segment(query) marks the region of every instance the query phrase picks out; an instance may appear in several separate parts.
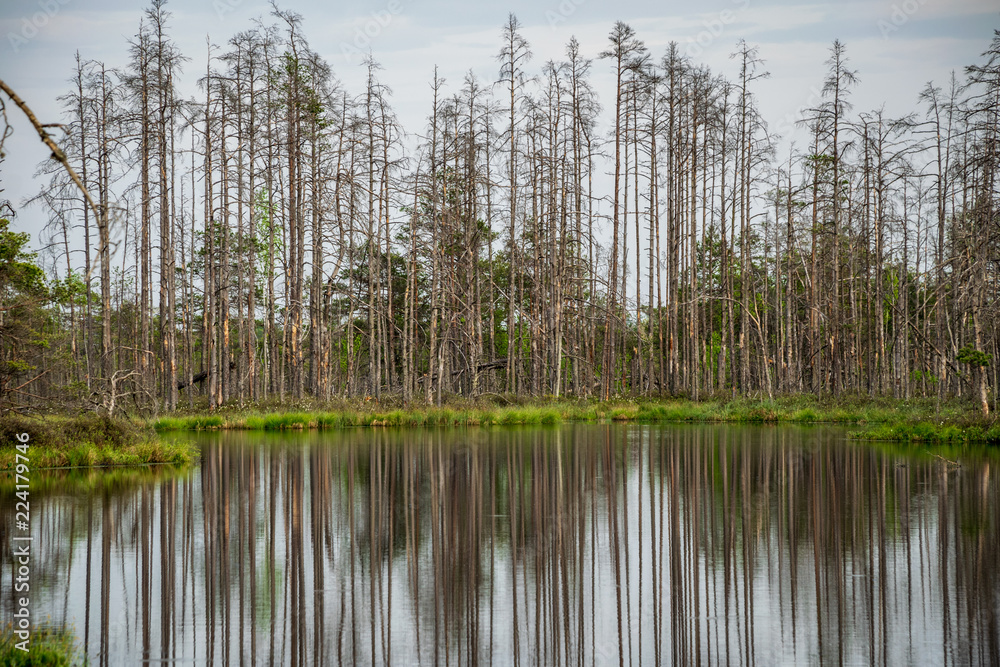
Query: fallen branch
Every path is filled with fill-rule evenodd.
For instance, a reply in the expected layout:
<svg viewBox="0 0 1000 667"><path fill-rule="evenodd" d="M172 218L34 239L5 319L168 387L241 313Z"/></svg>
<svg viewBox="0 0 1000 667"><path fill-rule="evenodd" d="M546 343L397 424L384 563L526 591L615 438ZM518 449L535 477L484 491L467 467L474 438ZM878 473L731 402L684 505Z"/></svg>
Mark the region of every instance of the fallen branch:
<svg viewBox="0 0 1000 667"><path fill-rule="evenodd" d="M936 453L930 453L935 457L945 462L951 466L956 467L961 467L961 464L955 461L946 458Z"/></svg>
<svg viewBox="0 0 1000 667"><path fill-rule="evenodd" d="M12 389L12 391L17 391L41 378L49 372L49 368L39 374L33 378Z"/></svg>
<svg viewBox="0 0 1000 667"><path fill-rule="evenodd" d="M101 217L100 209L94 201L79 177L69 164L68 160L63 152L47 132L29 107L4 81L0 78L0 88L25 114L38 133L41 139L52 152L52 157L62 164L89 204L97 217Z"/></svg>
<svg viewBox="0 0 1000 667"><path fill-rule="evenodd" d="M0 89L22 110L37 132L42 141L51 151L51 157L61 163L82 194L85 200L92 210L99 221L103 218L101 211L80 178L71 166L65 154L44 128L48 126L41 124L30 108L4 81L0 78ZM92 266L86 277L88 284L93 270Z"/></svg>

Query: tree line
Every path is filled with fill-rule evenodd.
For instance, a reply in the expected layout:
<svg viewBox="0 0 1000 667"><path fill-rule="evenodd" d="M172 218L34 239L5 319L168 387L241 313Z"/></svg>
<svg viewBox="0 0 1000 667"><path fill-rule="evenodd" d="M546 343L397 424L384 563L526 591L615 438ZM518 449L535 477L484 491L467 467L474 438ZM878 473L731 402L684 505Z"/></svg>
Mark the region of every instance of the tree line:
<svg viewBox="0 0 1000 667"><path fill-rule="evenodd" d="M0 319L2 401L15 406L73 394L100 403L169 410L185 404L342 397L440 401L447 395L501 393L563 396L757 394L787 393L969 396L986 410L998 384L1000 220L1000 31L977 64L942 85L926 84L909 115L890 118L883 109L855 112L850 99L860 79L842 42L830 46L819 101L801 116L809 143L778 154L779 137L760 113L755 88L767 72L756 48L740 40L733 55L739 74L730 80L685 56L676 42L654 55L627 23L615 23L598 58L586 58L574 37L560 60L537 65L515 15L501 27L494 81L468 75L455 86L432 73L426 126L407 136L376 61L369 56L364 90L348 92L306 38L302 17L282 10L219 47L209 46L197 98L183 98L177 88L187 59L172 40L165 1L153 0L128 46L128 65L115 69L78 55L67 92L61 149L94 201L91 207L57 160L40 165L50 180L35 199L49 212L45 234L49 295L27 299L4 277L6 300L37 305L32 327ZM591 80L597 67L613 73L614 87L600 95ZM9 260L24 261L23 240ZM602 103L612 122L601 127Z"/></svg>

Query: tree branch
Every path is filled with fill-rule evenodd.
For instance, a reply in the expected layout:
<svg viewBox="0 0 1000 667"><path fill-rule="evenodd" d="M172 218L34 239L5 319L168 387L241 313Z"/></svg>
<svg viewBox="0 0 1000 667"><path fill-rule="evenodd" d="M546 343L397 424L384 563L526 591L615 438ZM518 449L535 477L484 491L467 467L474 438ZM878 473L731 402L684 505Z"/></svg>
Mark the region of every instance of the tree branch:
<svg viewBox="0 0 1000 667"><path fill-rule="evenodd" d="M4 81L0 78L0 89L23 111L38 133L41 139L52 152L52 157L61 163L82 193L85 199L97 216L101 217L100 209L94 201L79 177L69 164L68 160L63 152L44 128L51 125L42 125L29 107Z"/></svg>

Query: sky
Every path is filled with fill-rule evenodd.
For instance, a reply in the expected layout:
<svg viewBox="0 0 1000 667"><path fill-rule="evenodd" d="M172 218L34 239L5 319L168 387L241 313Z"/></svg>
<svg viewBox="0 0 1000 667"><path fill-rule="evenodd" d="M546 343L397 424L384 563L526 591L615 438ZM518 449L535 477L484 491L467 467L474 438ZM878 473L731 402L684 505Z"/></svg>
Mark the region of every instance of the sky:
<svg viewBox="0 0 1000 667"><path fill-rule="evenodd" d="M964 66L978 62L1000 25L1000 4L995 0L854 0L806 3L787 0L614 0L515 0L507 3L442 0L280 0L279 7L301 14L309 45L326 59L348 92L361 92L366 75L362 59L369 51L382 66L379 79L392 90L392 104L406 132L422 133L431 104L430 82L436 65L450 92L457 92L469 71L486 84L497 80L502 27L511 11L517 16L534 55L529 69L539 73L545 61L561 59L571 35L578 38L583 56L595 58L607 45L608 34L617 19L629 23L657 59L674 40L688 56L735 80L737 62L729 57L740 38L757 47L770 78L754 83L763 117L788 142L796 138L795 122L803 109L817 104L832 41L844 42L849 66L857 71L859 81L850 98L856 113L883 107L890 118L918 109L917 96L929 81L945 86L954 70L961 79ZM145 3L125 0L0 0L0 77L24 99L44 124L64 121L57 97L68 91L76 53L115 68L126 63L129 39L137 33ZM184 96L197 95L195 82L205 69L208 43L223 47L231 36L250 27L260 18L270 22L271 3L261 0L168 0L170 34L188 60L179 88ZM32 174L49 153L20 112L10 103L6 111L15 133L4 143L5 160L0 166L0 200L9 199L17 210L13 229L32 232L34 249L38 249L45 211L22 203L45 185ZM613 81L610 61L595 61L592 81L607 108Z"/></svg>

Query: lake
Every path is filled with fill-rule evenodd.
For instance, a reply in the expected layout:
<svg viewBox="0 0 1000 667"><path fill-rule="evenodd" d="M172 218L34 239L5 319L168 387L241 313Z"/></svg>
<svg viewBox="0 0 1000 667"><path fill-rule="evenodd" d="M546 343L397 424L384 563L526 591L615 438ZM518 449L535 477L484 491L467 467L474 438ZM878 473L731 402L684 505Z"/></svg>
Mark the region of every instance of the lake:
<svg viewBox="0 0 1000 667"><path fill-rule="evenodd" d="M928 450L853 443L841 427L569 424L544 428L367 429L296 433L223 432L193 435L202 445L202 463L182 472L161 469L73 475L32 473L32 611L35 621L70 627L93 664L460 665L859 664L1000 664L1000 485L992 474L998 452L974 448ZM12 615L12 555L4 539L2 585L4 623ZM13 510L2 517L10 535Z"/></svg>

